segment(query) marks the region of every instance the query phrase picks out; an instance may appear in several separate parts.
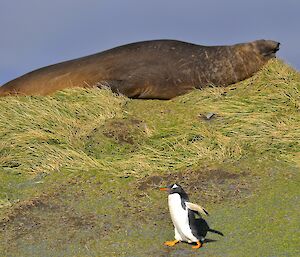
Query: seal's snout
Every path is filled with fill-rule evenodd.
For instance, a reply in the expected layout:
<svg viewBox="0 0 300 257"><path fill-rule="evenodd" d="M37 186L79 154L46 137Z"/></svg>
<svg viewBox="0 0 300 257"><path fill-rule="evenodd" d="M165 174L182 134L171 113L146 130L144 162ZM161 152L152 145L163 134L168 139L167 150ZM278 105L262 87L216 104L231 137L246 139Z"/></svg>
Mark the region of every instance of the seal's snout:
<svg viewBox="0 0 300 257"><path fill-rule="evenodd" d="M275 49L275 54L280 48L280 44L281 43L277 42L277 45Z"/></svg>
<svg viewBox="0 0 300 257"><path fill-rule="evenodd" d="M274 54L275 53L278 51L279 51L280 47L280 43L275 41L271 41L270 39L270 47Z"/></svg>
<svg viewBox="0 0 300 257"><path fill-rule="evenodd" d="M265 57L269 58L273 58L276 57L275 53L279 50L280 44L281 43L271 40L259 40L255 42L256 44L257 50L258 48L259 53Z"/></svg>

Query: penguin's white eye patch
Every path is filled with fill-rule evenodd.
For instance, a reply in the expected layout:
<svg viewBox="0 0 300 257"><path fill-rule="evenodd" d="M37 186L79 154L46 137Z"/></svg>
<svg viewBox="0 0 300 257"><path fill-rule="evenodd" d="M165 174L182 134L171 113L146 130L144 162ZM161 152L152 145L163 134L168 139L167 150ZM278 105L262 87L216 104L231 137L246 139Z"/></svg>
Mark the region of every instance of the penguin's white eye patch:
<svg viewBox="0 0 300 257"><path fill-rule="evenodd" d="M174 189L178 187L175 183L172 187L172 189Z"/></svg>

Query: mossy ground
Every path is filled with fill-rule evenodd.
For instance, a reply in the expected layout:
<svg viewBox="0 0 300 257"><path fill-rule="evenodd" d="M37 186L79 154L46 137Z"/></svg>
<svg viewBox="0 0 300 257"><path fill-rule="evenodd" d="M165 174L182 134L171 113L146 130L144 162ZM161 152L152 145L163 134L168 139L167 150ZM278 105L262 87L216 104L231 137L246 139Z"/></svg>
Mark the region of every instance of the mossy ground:
<svg viewBox="0 0 300 257"><path fill-rule="evenodd" d="M9 97L0 99L0 232L0 252L5 256L195 256L201 254L205 256L299 256L299 193L300 179L299 175L300 109L299 100L300 74L280 61L273 61L254 77L227 88L209 88L198 90L169 101L149 100L134 100L114 95L108 90L67 90L50 97ZM206 237L216 240L195 251L187 244L179 244L172 248L164 247L162 243L173 238L173 229L167 209L167 196L157 189L162 186L173 182L181 183L193 201L206 207L211 215L207 220L212 228L222 231L226 237L211 234ZM205 118L208 113L216 113L209 121Z"/></svg>

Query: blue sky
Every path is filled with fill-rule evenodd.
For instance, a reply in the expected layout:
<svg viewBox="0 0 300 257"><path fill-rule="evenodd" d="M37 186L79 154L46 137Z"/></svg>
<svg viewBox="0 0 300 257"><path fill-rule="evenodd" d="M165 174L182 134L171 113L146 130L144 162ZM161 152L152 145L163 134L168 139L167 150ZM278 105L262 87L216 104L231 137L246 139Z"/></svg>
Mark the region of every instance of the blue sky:
<svg viewBox="0 0 300 257"><path fill-rule="evenodd" d="M219 45L250 41L263 38L276 40L282 43L278 56L300 71L300 0L253 0L249 1L235 0L140 0L0 0L0 85L25 73L40 67L98 52L123 44L138 41L156 39L176 39L206 45Z"/></svg>

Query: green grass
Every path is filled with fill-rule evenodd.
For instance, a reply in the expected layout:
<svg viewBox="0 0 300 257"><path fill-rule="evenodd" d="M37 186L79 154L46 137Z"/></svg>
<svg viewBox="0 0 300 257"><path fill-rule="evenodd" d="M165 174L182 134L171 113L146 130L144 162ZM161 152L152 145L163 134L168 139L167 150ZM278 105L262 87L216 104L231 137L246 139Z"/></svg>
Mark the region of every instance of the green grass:
<svg viewBox="0 0 300 257"><path fill-rule="evenodd" d="M300 73L280 61L272 61L252 78L226 88L212 87L195 91L168 101L150 100L133 100L112 94L109 90L67 90L48 97L8 97L0 99L0 215L0 251L6 256L197 256L202 253L206 256L299 256L299 206L300 125L299 105ZM167 208L167 196L157 190L160 186L176 181L181 183L194 201L206 206L212 214L208 220L212 227L224 232L225 236L214 243L209 243L197 252L191 250L188 244L180 244L170 249L163 246L162 241L173 239L173 230ZM207 113L216 113L210 121L203 118Z"/></svg>

